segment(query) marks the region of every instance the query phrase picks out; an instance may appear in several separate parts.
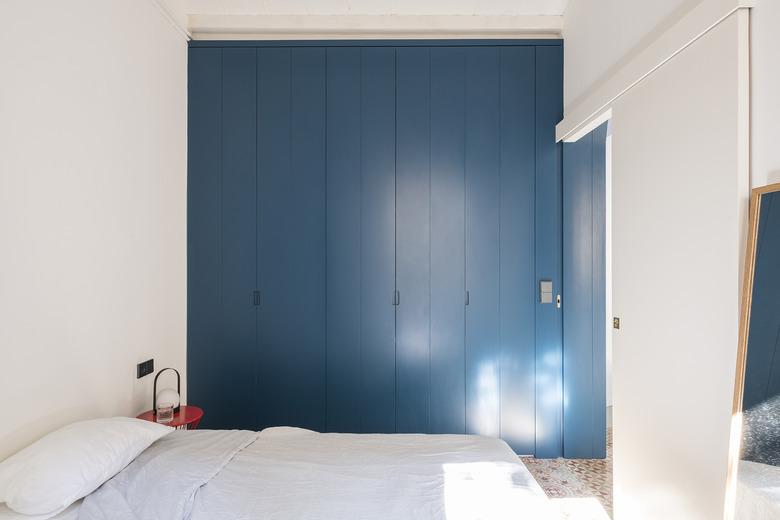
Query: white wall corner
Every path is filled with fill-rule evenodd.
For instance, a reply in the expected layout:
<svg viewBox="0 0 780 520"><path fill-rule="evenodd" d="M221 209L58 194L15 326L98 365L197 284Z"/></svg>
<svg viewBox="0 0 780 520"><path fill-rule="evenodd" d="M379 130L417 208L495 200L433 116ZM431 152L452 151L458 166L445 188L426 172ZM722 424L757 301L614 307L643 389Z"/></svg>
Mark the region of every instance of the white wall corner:
<svg viewBox="0 0 780 520"><path fill-rule="evenodd" d="M664 64L729 17L739 10L752 8L755 4L755 0L704 0L685 14L673 25L656 38L622 66L596 82L599 86L573 105L565 110L564 118L556 127L556 141L570 141L573 135L582 134L582 128L590 125L593 119L601 116L620 97Z"/></svg>
<svg viewBox="0 0 780 520"><path fill-rule="evenodd" d="M184 0L150 0L165 19L170 23L172 27L188 41L193 37L187 27L187 18Z"/></svg>

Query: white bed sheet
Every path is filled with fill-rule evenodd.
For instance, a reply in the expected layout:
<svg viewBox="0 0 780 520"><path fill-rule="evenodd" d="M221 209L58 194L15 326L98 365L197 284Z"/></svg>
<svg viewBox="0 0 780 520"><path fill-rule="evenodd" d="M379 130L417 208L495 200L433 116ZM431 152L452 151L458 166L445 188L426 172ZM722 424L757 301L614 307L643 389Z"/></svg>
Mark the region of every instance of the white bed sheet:
<svg viewBox="0 0 780 520"><path fill-rule="evenodd" d="M79 513L80 520L306 520L543 520L556 517L546 496L520 460L501 439L460 435L386 435L324 434L293 428L271 428L259 433L246 431L212 431L174 432L151 445L135 461L85 499Z"/></svg>
<svg viewBox="0 0 780 520"><path fill-rule="evenodd" d="M780 518L780 467L757 463L743 460L739 462L737 477L737 495L735 520L776 520Z"/></svg>
<svg viewBox="0 0 780 520"><path fill-rule="evenodd" d="M248 519L252 518L312 520L510 520L541 520L552 517L549 501L526 467L502 440L478 436L397 434L390 435L322 434L294 428L271 428L263 431L255 442L245 448L208 483L197 492L192 511L192 520Z"/></svg>
<svg viewBox="0 0 780 520"><path fill-rule="evenodd" d="M39 515L23 515L15 512L9 508L4 504L0 504L0 520L78 520L78 513L83 500L79 500L58 514L53 516Z"/></svg>

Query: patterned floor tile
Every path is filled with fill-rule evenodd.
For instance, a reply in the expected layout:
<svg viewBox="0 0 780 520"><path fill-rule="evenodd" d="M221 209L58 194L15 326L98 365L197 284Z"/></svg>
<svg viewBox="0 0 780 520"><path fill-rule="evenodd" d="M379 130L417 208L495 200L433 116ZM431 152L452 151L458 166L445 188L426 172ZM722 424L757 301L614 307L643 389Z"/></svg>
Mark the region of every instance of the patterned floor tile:
<svg viewBox="0 0 780 520"><path fill-rule="evenodd" d="M611 517L613 506L612 481L612 433L609 429L607 443L607 459L547 459L521 458L523 462L548 496L554 501L559 500L564 507L563 518L569 518L573 520L599 518L598 513L589 512L595 504L588 503L586 499L597 499L603 508L601 518L605 517L604 512ZM585 513L579 514L564 510L576 506L578 510Z"/></svg>

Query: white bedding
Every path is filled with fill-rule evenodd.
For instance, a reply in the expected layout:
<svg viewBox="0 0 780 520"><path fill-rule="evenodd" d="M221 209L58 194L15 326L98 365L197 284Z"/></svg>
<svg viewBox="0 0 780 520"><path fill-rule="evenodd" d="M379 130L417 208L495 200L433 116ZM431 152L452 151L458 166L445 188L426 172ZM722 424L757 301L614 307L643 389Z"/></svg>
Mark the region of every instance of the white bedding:
<svg viewBox="0 0 780 520"><path fill-rule="evenodd" d="M83 500L78 500L63 511L53 516L45 515L25 515L14 512L4 504L0 504L0 520L79 520L79 510Z"/></svg>
<svg viewBox="0 0 780 520"><path fill-rule="evenodd" d="M780 467L763 464L743 460L739 462L737 477L737 495L735 520L775 520L780 518Z"/></svg>
<svg viewBox="0 0 780 520"><path fill-rule="evenodd" d="M81 520L99 519L109 514L112 519L158 519L190 518L194 520L248 519L345 520L473 520L541 520L552 517L547 498L525 467L503 441L486 437L453 435L373 435L323 434L292 428L271 428L258 434L250 432L174 432L153 445L121 473L85 500ZM179 459L178 471L164 471Z"/></svg>

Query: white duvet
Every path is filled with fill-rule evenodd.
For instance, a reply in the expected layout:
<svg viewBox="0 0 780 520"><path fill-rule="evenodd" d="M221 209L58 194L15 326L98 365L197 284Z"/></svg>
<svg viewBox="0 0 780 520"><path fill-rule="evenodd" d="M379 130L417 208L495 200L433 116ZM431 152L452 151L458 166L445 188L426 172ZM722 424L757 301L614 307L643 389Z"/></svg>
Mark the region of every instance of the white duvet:
<svg viewBox="0 0 780 520"><path fill-rule="evenodd" d="M780 467L764 464L741 460L738 467L737 480L736 520L775 520L780 518Z"/></svg>
<svg viewBox="0 0 780 520"><path fill-rule="evenodd" d="M505 442L487 437L455 435L379 435L323 434L292 428L269 428L260 433L240 431L209 431L175 432L156 442L128 467L85 499L80 511L81 520L109 518L120 520L152 519L235 520L244 519L351 520L429 519L466 520L553 519L546 496Z"/></svg>

